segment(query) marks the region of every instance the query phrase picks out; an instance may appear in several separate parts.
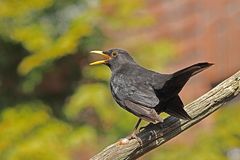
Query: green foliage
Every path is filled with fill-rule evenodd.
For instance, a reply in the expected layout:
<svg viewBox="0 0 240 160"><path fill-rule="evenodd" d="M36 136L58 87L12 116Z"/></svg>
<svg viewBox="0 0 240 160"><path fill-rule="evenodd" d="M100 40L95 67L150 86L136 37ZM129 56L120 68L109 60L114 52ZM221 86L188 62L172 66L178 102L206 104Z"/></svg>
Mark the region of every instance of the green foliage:
<svg viewBox="0 0 240 160"><path fill-rule="evenodd" d="M158 41L150 42L147 43L143 41L142 43L138 44L138 48L136 45L137 50L135 51L140 54L136 57L139 62L149 68L156 69L160 69L158 68L162 67L170 60L174 57L174 53L176 52L176 48L174 45L174 43L168 40L162 40Z"/></svg>
<svg viewBox="0 0 240 160"><path fill-rule="evenodd" d="M50 6L53 2L53 0L41 0L43 1L35 0L25 0L21 1L13 0L1 0L0 5L0 17L5 18L11 18L20 17L28 14L31 12L40 10Z"/></svg>
<svg viewBox="0 0 240 160"><path fill-rule="evenodd" d="M100 12L102 16L102 21L106 22L108 26L110 26L115 29L119 29L124 28L128 29L129 28L139 28L148 27L154 24L154 18L144 11L144 7L146 7L145 1L141 0L130 0L132 1L124 0L120 1L102 0L102 7L105 8L100 11Z"/></svg>
<svg viewBox="0 0 240 160"><path fill-rule="evenodd" d="M27 50L32 54L24 59L19 65L18 71L22 74L26 74L36 67L38 67L47 61L56 59L60 57L64 56L68 54L74 53L76 50L81 38L90 34L92 27L90 23L91 19L89 15L93 15L92 10L82 11L83 12L78 11L74 17L70 15L72 13L65 12L69 15L65 15L59 11L54 12L48 15L43 14L45 9L55 8L60 2L48 0L40 1L39 0L31 1L26 0L24 4L24 2L17 3L17 1L2 1L1 7L3 8L2 15L0 11L0 20L3 24L3 26L0 30L3 34L9 34L8 36L14 41L22 43ZM63 21L67 21L68 25L64 26L57 27L54 25L59 25L51 22L53 14L57 14L58 16L62 16ZM73 7L74 3L69 2L68 7ZM74 7L79 7L83 5L81 2ZM69 8L65 7L66 11ZM14 8L14 13L12 9L12 8ZM16 7L19 10L15 10ZM54 35L53 33L57 34L59 35Z"/></svg>
<svg viewBox="0 0 240 160"><path fill-rule="evenodd" d="M96 138L96 134L92 128L85 126L79 128L75 128L68 124L62 121L55 118L54 117L49 109L49 107L41 103L37 102L33 102L28 104L21 104L17 106L7 108L1 112L0 131L0 159L18 160L33 159L44 159L48 160L53 159L62 159L60 160L70 159L69 154L71 148L75 147L79 147L85 143L89 143Z"/></svg>
<svg viewBox="0 0 240 160"><path fill-rule="evenodd" d="M79 87L76 92L70 99L66 107L66 111L65 111L68 116L69 117L73 117L77 116L78 112L81 112L84 108L92 106L94 106L97 112L99 112L99 115L104 117L105 116L100 113L104 110L103 108L108 106L109 104L107 100L110 96L108 90L108 89L105 85L98 83L100 84L86 84ZM102 114L109 114L107 111L112 111L105 109L107 110Z"/></svg>
<svg viewBox="0 0 240 160"><path fill-rule="evenodd" d="M73 21L69 31L67 31L60 37L56 40L47 44L48 47L45 46L40 48L38 44L34 46L38 46L37 50L40 50L33 55L32 55L24 59L20 65L19 66L19 72L23 74L27 73L34 68L40 65L44 62L50 60L55 59L74 52L76 50L79 39L84 36L88 35L91 29L90 30L90 25L87 23L83 17L79 17L79 18ZM31 51L31 42L32 44L31 39L29 43L26 39L25 43L30 46L29 48ZM34 32L29 32L32 33L34 36ZM25 37L19 37L21 38L19 39L23 38ZM42 40L45 41L45 40L46 39Z"/></svg>

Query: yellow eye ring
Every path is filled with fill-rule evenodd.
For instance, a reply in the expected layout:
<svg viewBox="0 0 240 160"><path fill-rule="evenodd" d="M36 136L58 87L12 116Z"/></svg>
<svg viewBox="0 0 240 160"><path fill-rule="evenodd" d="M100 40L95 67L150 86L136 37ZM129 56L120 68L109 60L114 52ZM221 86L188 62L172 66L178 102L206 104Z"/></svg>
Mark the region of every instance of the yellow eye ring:
<svg viewBox="0 0 240 160"><path fill-rule="evenodd" d="M115 51L113 51L111 55L113 56L111 57L115 57L119 54Z"/></svg>

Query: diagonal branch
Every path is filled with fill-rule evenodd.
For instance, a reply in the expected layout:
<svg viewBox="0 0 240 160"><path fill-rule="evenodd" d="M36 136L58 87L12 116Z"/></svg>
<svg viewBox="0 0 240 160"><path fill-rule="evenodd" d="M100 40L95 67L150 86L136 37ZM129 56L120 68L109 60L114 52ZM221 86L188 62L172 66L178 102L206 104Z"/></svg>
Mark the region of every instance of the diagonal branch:
<svg viewBox="0 0 240 160"><path fill-rule="evenodd" d="M104 160L121 159L125 159L129 160L132 159L136 159L148 152L168 141L179 134L200 121L218 109L223 105L235 97L240 93L240 71L239 71L233 75L211 90L196 100L187 105L186 105L185 109L193 119L189 121L187 120L180 120L174 117L170 117L165 119L163 124L150 124L142 131L137 135L142 141L142 145L140 145L136 139L129 140L125 139L119 141L109 146L95 156L90 159L93 160Z"/></svg>

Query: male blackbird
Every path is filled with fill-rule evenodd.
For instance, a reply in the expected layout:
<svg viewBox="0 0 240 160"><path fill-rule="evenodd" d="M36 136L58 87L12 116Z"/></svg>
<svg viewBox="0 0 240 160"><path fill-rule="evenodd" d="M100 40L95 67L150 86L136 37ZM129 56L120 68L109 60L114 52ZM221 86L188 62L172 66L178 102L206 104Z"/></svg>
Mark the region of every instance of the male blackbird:
<svg viewBox="0 0 240 160"><path fill-rule="evenodd" d="M213 64L205 62L201 63L198 63L178 71L172 74L161 74L144 68L136 63L126 50L118 49L112 49L105 51L92 51L90 52L102 55L105 59L91 63L90 65L103 64L107 65L111 69L112 73L110 82L111 92L114 98L119 105L123 108L132 113L139 118L138 122L135 127L134 134L142 119L152 123L162 122L162 120L158 114L165 112L177 118L190 120L191 118L186 112L183 108L184 106L178 94L189 79L192 76L204 70Z"/></svg>

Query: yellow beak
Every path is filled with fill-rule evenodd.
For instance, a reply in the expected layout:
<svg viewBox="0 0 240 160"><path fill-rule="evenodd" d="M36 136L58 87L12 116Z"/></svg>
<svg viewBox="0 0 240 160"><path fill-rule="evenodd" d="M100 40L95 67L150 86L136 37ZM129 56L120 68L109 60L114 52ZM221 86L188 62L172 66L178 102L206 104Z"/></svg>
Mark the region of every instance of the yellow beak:
<svg viewBox="0 0 240 160"><path fill-rule="evenodd" d="M104 64L109 60L112 58L108 55L103 53L103 51L92 51L89 53L93 53L102 55L105 59L104 60L100 60L95 62L90 63L90 65Z"/></svg>

